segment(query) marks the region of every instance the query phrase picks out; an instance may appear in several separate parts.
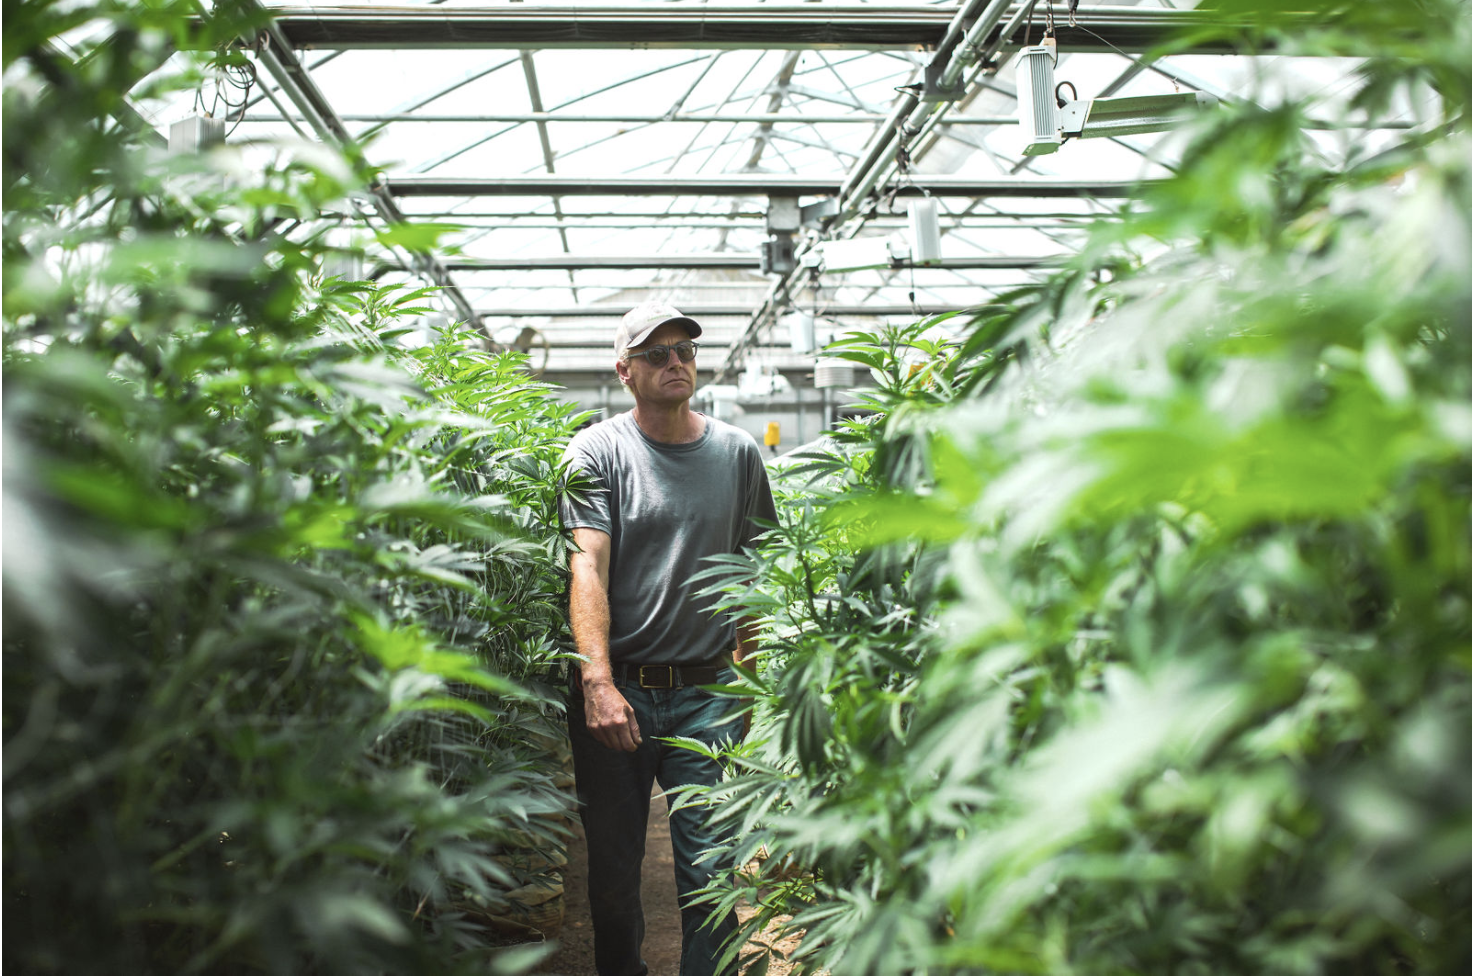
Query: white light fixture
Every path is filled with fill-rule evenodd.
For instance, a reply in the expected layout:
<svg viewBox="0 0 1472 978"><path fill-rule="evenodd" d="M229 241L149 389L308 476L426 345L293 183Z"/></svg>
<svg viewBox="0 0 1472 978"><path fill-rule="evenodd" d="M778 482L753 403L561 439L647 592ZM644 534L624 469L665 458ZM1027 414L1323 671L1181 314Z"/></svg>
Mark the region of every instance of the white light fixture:
<svg viewBox="0 0 1472 978"><path fill-rule="evenodd" d="M1017 96L1019 107L1019 118L1028 141L1022 152L1029 156L1050 154L1058 150L1062 142L1059 125L1054 82L1056 49L1054 45L1039 44L1023 48L1018 55L1017 78Z"/></svg>
<svg viewBox="0 0 1472 978"><path fill-rule="evenodd" d="M225 143L225 121L200 115L191 115L170 125L168 139L169 152L177 154L200 152Z"/></svg>
<svg viewBox="0 0 1472 978"><path fill-rule="evenodd" d="M821 257L821 266L824 271L831 272L849 271L873 268L888 268L892 260L889 242L885 238L867 237L823 242L817 245L816 250Z"/></svg>
<svg viewBox="0 0 1472 978"><path fill-rule="evenodd" d="M797 353L810 353L816 348L816 321L812 315L801 311L797 311L784 316L783 320L788 330L791 349Z"/></svg>
<svg viewBox="0 0 1472 978"><path fill-rule="evenodd" d="M1056 153L1067 138L1115 137L1164 131L1179 126L1184 111L1213 107L1219 103L1215 97L1199 92L1077 100L1059 105L1055 75L1057 56L1054 42L1025 47L1019 53L1017 72L1017 95L1020 121L1027 141L1022 154L1032 156Z"/></svg>
<svg viewBox="0 0 1472 978"><path fill-rule="evenodd" d="M910 200L907 204L911 246L911 259L914 264L921 265L940 262L941 256L941 241L938 217L938 205L935 199L928 197Z"/></svg>
<svg viewBox="0 0 1472 978"><path fill-rule="evenodd" d="M1066 104L1059 112L1060 130L1064 136L1080 138L1114 137L1164 131L1179 126L1181 114L1185 111L1215 107L1219 101L1213 96L1198 91L1170 94L1072 101Z"/></svg>

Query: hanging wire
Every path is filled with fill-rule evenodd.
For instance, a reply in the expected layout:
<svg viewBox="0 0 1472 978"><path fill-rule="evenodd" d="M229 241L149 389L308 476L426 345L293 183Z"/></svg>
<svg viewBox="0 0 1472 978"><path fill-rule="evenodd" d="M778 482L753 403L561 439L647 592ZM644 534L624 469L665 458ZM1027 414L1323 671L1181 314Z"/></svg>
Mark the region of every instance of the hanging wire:
<svg viewBox="0 0 1472 978"><path fill-rule="evenodd" d="M897 194L907 185L916 188L926 197L930 196L929 191L914 180L912 168L913 158L910 149L910 142L918 133L918 129L907 126L901 126L899 132L899 142L895 157L897 169L895 180L883 198L884 207L893 215Z"/></svg>
<svg viewBox="0 0 1472 978"><path fill-rule="evenodd" d="M224 76L229 88L239 93L239 99L235 100L222 96L226 109L225 117L228 122L232 110L236 113L236 118L226 133L227 137L231 135L244 119L251 92L257 80L256 70L253 62L246 61L226 66Z"/></svg>
<svg viewBox="0 0 1472 978"><path fill-rule="evenodd" d="M1044 11L1045 28L1041 43L1047 44L1054 35L1054 23L1051 0L1049 0ZM1031 47L1031 32L1033 24L1033 15L1036 9L1037 0L1033 0L1033 2L1024 15L1026 18L1023 47Z"/></svg>
<svg viewBox="0 0 1472 978"><path fill-rule="evenodd" d="M1151 70L1171 81L1177 91L1180 91L1180 80L1170 74L1139 58L1121 49L1106 38L1081 25L1078 29L1100 41L1115 52L1141 68Z"/></svg>
<svg viewBox="0 0 1472 978"><path fill-rule="evenodd" d="M216 68L211 79L204 82L194 91L193 110L211 119L220 117L222 104L224 108L223 118L228 121L231 114L235 112L236 117L225 136L231 135L243 120L251 92L257 81L256 69L251 61L235 64L228 64ZM212 91L206 104L206 87L212 85Z"/></svg>
<svg viewBox="0 0 1472 978"><path fill-rule="evenodd" d="M895 201L900 190L907 184L919 190L925 198L932 196L925 187L915 182L911 168L912 158L909 149L909 142L918 131L905 126L901 131L902 138L896 154L897 172L895 180L887 197L887 208L893 214ZM909 281L910 287L908 293L912 314L918 318L920 313L916 296L915 265L912 242L912 252L908 263Z"/></svg>
<svg viewBox="0 0 1472 978"><path fill-rule="evenodd" d="M822 289L821 268L817 265L809 266L809 286L813 292L812 300L813 310L812 314L815 326L822 314L827 310L823 300Z"/></svg>
<svg viewBox="0 0 1472 978"><path fill-rule="evenodd" d="M909 262L909 281L910 287L908 292L908 296L911 308L911 314L917 319L921 318L921 313L916 296L917 294L917 289L915 277L915 263L913 253Z"/></svg>

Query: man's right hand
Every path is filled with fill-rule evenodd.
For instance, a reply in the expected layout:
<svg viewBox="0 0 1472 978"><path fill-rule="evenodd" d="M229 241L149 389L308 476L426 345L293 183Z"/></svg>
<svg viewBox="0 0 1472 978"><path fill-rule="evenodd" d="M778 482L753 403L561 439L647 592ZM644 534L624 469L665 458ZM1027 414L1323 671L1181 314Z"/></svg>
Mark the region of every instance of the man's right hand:
<svg viewBox="0 0 1472 978"><path fill-rule="evenodd" d="M598 742L612 749L634 752L643 741L634 711L610 679L593 683L583 683L583 691L587 728Z"/></svg>

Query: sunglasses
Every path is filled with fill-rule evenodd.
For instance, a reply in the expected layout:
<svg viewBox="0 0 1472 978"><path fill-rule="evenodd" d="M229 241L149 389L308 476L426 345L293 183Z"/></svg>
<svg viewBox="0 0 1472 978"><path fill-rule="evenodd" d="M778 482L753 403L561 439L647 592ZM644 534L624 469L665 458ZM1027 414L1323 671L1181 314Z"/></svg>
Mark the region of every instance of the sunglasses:
<svg viewBox="0 0 1472 978"><path fill-rule="evenodd" d="M670 352L674 352L682 363L689 363L695 358L698 345L695 341L685 340L671 346L660 344L640 352L629 352L624 355L626 360L636 357L643 357L653 367L658 368L664 366L668 360Z"/></svg>

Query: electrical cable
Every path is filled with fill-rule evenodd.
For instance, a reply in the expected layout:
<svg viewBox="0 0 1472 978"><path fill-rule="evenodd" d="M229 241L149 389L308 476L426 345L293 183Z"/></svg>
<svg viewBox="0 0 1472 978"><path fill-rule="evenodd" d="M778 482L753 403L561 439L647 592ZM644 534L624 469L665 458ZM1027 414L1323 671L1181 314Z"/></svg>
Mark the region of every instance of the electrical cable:
<svg viewBox="0 0 1472 978"><path fill-rule="evenodd" d="M928 190L914 181L911 170L912 158L909 147L910 141L918 134L918 130L903 124L898 131L899 138L895 156L896 168L895 181L887 193L882 195L883 205L891 214L895 213L894 209L896 197L903 186L907 184L920 190L924 196L930 197Z"/></svg>
<svg viewBox="0 0 1472 978"><path fill-rule="evenodd" d="M1178 92L1180 88L1180 80L1149 63L1126 52L1105 38L1083 26L1077 26L1078 30L1088 34L1101 42L1118 54L1141 68L1153 71L1172 82Z"/></svg>
<svg viewBox="0 0 1472 978"><path fill-rule="evenodd" d="M256 69L252 62L246 61L238 64L227 64L216 69L212 78L207 79L194 91L193 110L210 119L219 117L222 104L224 108L223 118L228 121L232 113L236 113L236 118L225 134L228 139L244 119L245 111L250 102L250 94L257 81ZM206 107L205 85L213 84L213 90ZM232 97L232 93L239 93L238 99Z"/></svg>
<svg viewBox="0 0 1472 978"><path fill-rule="evenodd" d="M251 92L257 81L256 69L252 61L226 66L225 76L231 87L240 93L239 101L232 101L227 97L223 99L226 107L225 117L228 122L232 110L238 110L235 121L226 132L227 139L244 120L246 108L249 103Z"/></svg>

